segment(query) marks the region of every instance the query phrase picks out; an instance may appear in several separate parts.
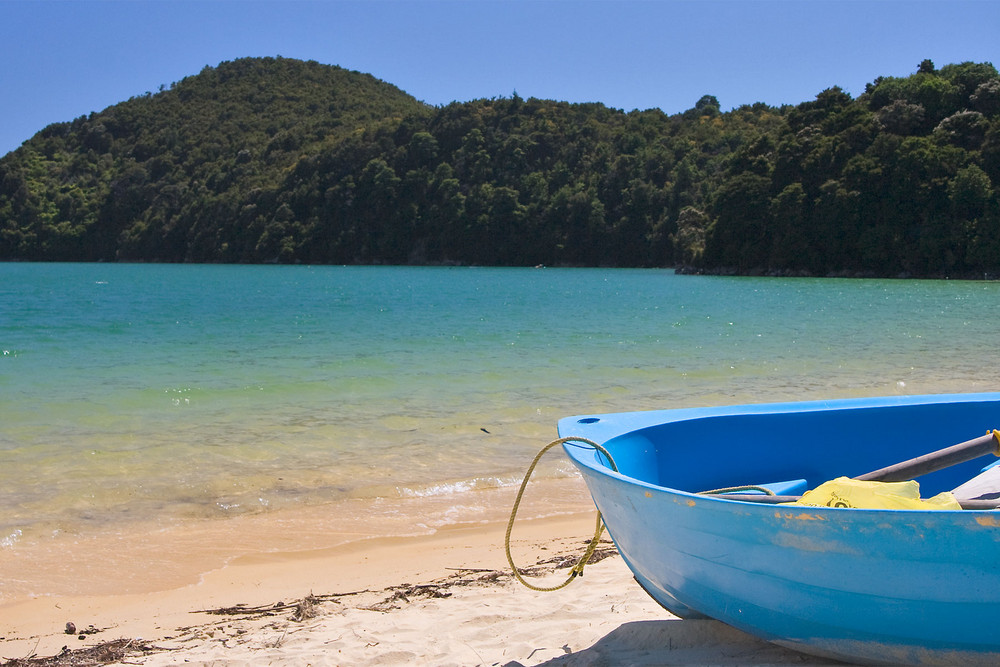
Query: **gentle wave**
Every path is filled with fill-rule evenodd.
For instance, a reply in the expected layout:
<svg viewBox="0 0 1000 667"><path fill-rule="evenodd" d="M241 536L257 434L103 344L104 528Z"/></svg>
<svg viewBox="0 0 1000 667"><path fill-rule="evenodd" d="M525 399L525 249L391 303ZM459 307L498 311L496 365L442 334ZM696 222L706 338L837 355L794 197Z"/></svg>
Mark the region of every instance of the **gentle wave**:
<svg viewBox="0 0 1000 667"><path fill-rule="evenodd" d="M501 478L497 477L488 477L431 484L413 488L403 487L395 487L400 498L421 498L460 494L478 490L500 488L515 486L521 484L521 479L514 477Z"/></svg>

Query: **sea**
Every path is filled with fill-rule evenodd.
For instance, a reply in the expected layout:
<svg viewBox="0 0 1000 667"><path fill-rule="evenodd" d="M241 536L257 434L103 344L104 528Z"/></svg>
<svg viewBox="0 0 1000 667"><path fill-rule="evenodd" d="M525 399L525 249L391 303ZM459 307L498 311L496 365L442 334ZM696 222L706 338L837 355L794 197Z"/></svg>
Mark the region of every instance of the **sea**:
<svg viewBox="0 0 1000 667"><path fill-rule="evenodd" d="M58 584L29 577L46 559L107 560L106 544L136 535L171 534L196 525L200 540L237 540L247 523L278 516L291 544L326 545L325 532L342 541L381 535L427 534L448 526L506 519L511 497L534 454L555 437L560 417L607 412L861 396L990 391L1000 388L1000 282L686 276L667 270L534 268L273 266L35 263L0 263L0 600L24 593L92 592L84 570ZM554 451L536 473L542 492L525 512L536 517L576 511L589 503L583 484L563 455ZM243 551L271 549L270 544L242 544Z"/></svg>

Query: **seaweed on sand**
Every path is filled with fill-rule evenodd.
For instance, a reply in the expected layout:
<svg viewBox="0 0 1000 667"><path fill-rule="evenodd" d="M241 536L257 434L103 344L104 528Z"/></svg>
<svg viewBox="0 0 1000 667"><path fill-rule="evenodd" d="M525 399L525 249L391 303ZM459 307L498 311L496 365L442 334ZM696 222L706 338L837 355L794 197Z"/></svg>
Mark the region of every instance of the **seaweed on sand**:
<svg viewBox="0 0 1000 667"><path fill-rule="evenodd" d="M128 657L138 656L166 650L136 639L121 638L104 642L94 646L80 649L69 649L67 645L59 654L47 657L30 656L25 658L16 658L0 663L1 667L93 667L118 662Z"/></svg>

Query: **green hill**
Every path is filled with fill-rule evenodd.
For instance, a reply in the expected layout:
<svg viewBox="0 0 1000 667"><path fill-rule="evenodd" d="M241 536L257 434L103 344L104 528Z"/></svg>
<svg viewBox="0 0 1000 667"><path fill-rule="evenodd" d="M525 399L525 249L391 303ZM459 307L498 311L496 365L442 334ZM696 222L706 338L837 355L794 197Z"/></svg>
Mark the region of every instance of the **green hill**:
<svg viewBox="0 0 1000 667"><path fill-rule="evenodd" d="M368 75L311 62L268 58L231 61L184 79L157 94L134 98L72 122L50 125L0 162L0 257L45 260L256 261L266 258L255 251L254 226L264 222L245 211L278 189L286 175L300 160L323 152L352 135L383 124L398 125L402 118L427 116L433 110L393 86ZM244 229L234 229L231 217L238 213L248 224Z"/></svg>
<svg viewBox="0 0 1000 667"><path fill-rule="evenodd" d="M713 96L705 95L686 112L669 116L658 110L623 112L600 105L511 97L430 107L370 76L311 62L269 58L238 60L207 69L153 95L132 99L88 117L50 126L0 161L0 259L205 262L458 263L505 265L680 266L689 271L789 275L979 276L1000 273L1000 76L990 63L935 66L927 60L909 77L877 79L855 100L835 86L796 106L750 105L723 114Z"/></svg>

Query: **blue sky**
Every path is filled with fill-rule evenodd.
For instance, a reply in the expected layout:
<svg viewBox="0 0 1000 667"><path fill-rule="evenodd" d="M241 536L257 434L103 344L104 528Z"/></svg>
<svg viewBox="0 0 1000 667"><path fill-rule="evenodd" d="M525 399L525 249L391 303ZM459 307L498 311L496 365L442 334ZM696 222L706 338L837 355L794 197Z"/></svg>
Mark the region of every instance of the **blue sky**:
<svg viewBox="0 0 1000 667"><path fill-rule="evenodd" d="M15 148L49 123L70 120L169 84L222 61L248 56L281 56L315 60L369 73L432 105L513 94L577 102L595 101L626 110L656 107L673 114L692 107L703 94L716 95L724 110L758 101L773 105L799 103L836 84L856 97L878 75L904 76L913 73L922 59L929 58L939 65L967 60L1000 64L1000 1L819 0L668 0L579 2L571 0L356 1L240 0L0 0L0 156Z"/></svg>

